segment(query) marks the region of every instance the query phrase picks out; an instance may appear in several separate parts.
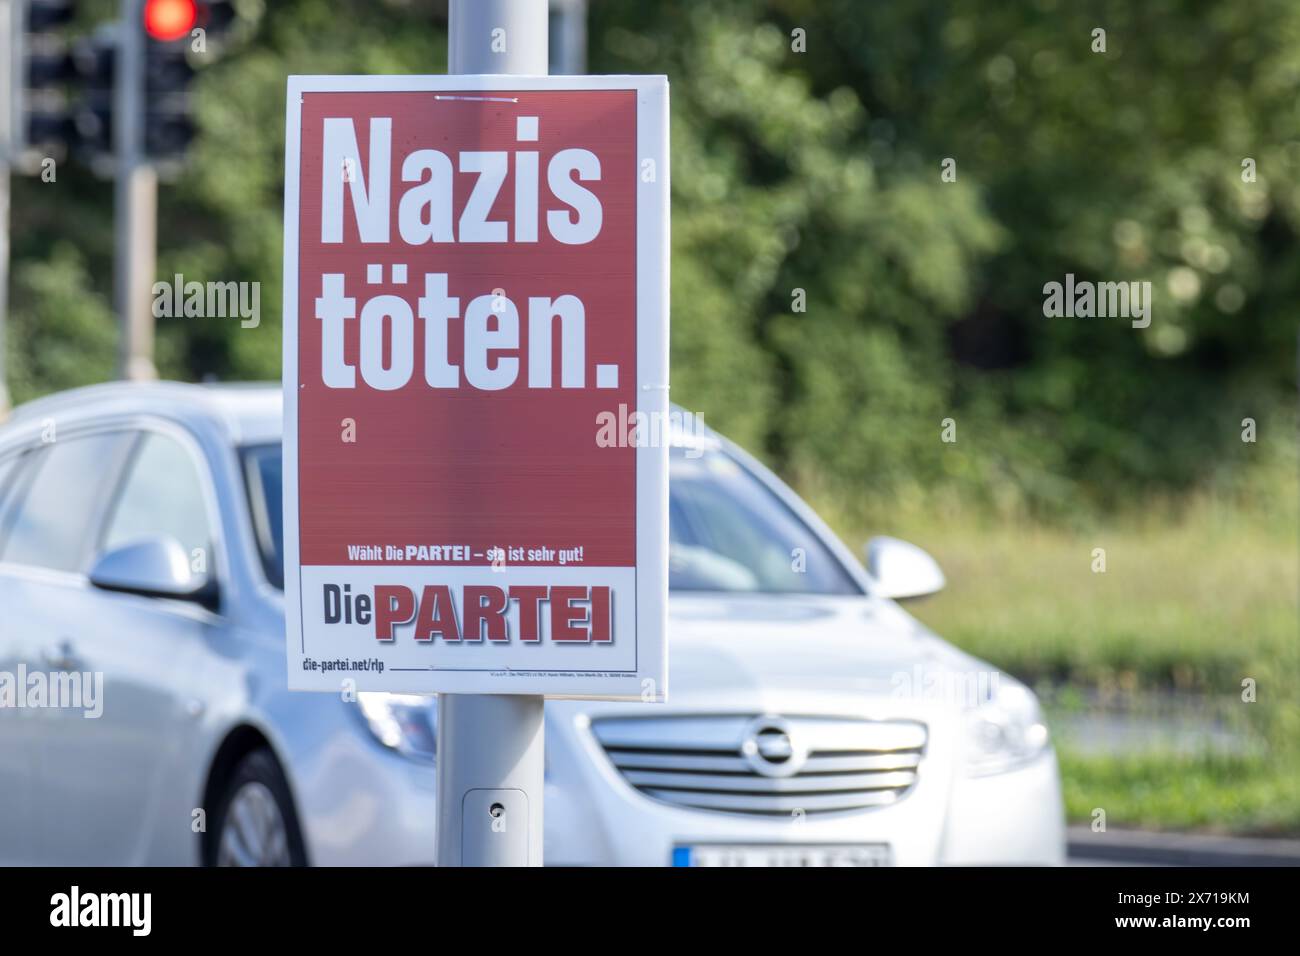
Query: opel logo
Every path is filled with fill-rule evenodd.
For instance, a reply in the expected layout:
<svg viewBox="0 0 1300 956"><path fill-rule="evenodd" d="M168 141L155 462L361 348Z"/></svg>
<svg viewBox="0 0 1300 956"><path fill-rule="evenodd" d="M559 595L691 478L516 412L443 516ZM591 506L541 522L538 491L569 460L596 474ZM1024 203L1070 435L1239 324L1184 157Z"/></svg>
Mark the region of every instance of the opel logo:
<svg viewBox="0 0 1300 956"><path fill-rule="evenodd" d="M802 768L808 754L796 742L787 721L780 717L763 715L747 724L742 740L741 753L751 769L764 776L775 777L792 776Z"/></svg>

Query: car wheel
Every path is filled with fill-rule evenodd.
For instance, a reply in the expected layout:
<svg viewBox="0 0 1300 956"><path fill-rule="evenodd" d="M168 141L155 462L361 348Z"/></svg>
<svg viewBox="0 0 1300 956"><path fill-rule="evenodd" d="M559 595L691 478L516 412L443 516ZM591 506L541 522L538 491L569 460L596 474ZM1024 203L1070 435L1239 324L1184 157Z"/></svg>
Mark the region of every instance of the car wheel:
<svg viewBox="0 0 1300 956"><path fill-rule="evenodd" d="M278 763L270 751L264 748L252 752L241 761L230 781L218 806L213 839L210 844L208 864L218 866L306 866L306 856L287 781Z"/></svg>

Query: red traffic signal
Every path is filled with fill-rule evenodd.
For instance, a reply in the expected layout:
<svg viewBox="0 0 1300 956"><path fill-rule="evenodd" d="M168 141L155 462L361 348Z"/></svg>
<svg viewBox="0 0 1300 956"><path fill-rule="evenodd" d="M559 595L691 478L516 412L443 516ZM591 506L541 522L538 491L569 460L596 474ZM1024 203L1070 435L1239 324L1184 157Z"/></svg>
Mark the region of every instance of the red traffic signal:
<svg viewBox="0 0 1300 956"><path fill-rule="evenodd" d="M195 0L146 0L144 11L144 23L146 31L152 39L164 42L169 42L187 36L197 23L199 11Z"/></svg>

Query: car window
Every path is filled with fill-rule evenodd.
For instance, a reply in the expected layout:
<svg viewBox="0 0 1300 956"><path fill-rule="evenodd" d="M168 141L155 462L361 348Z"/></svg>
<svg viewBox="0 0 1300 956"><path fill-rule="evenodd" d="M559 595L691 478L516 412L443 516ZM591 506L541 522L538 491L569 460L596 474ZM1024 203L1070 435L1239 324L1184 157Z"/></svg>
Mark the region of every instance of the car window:
<svg viewBox="0 0 1300 956"><path fill-rule="evenodd" d="M192 560L202 553L205 567L211 543L211 533L201 478L196 460L178 440L165 435L151 432L145 434L133 454L122 489L110 512L101 545L102 552L150 538L170 537L180 544Z"/></svg>
<svg viewBox="0 0 1300 956"><path fill-rule="evenodd" d="M695 454L675 447L670 455L669 586L671 590L784 593L851 594L862 592L827 546L783 501L731 457L715 450Z"/></svg>
<svg viewBox="0 0 1300 956"><path fill-rule="evenodd" d="M35 463L36 472L11 519L0 560L66 571L82 570L85 560L89 534L104 490L113 482L122 436L119 432L61 439L47 446Z"/></svg>

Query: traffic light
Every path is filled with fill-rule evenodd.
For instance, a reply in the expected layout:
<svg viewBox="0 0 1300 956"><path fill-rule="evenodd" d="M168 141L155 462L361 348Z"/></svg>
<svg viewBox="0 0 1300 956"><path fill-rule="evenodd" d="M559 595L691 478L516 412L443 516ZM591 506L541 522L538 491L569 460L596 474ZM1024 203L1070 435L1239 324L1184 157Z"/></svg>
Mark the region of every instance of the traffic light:
<svg viewBox="0 0 1300 956"><path fill-rule="evenodd" d="M110 27L101 29L91 36L77 41L72 47L73 84L78 94L70 107L70 149L93 166L99 165L113 152L111 139L114 77L116 61L117 37Z"/></svg>
<svg viewBox="0 0 1300 956"><path fill-rule="evenodd" d="M12 133L15 154L71 153L103 171L108 170L107 158L113 151L114 94L124 31L136 31L141 44L142 94L139 98L143 156L174 166L196 135L190 92L197 65L215 51L237 15L230 0L139 0L139 21L106 23L92 34L69 44L64 28L75 19L77 0L18 0L24 24L11 55L22 60L22 82L15 85L12 107L15 121Z"/></svg>
<svg viewBox="0 0 1300 956"><path fill-rule="evenodd" d="M145 0L143 21L146 36L145 83L144 152L150 159L173 160L183 155L196 133L189 88L196 74L194 60L207 53L209 40L216 41L234 19L235 13L229 0Z"/></svg>
<svg viewBox="0 0 1300 956"><path fill-rule="evenodd" d="M144 23L146 32L151 39L164 43L175 41L189 36L198 19L198 4L193 0L147 0L144 11Z"/></svg>
<svg viewBox="0 0 1300 956"><path fill-rule="evenodd" d="M144 12L144 28L147 36L144 61L145 82L144 153L151 158L169 159L183 153L194 135L189 88L196 73L188 58L192 43L191 33L197 21L198 9L194 0L148 0Z"/></svg>
<svg viewBox="0 0 1300 956"><path fill-rule="evenodd" d="M14 154L20 154L27 148L60 148L66 145L71 134L65 87L73 77L73 66L67 42L59 30L74 18L76 0L27 0L21 9L22 29L18 46L12 55L21 58L22 83L16 87L12 103L14 122Z"/></svg>

